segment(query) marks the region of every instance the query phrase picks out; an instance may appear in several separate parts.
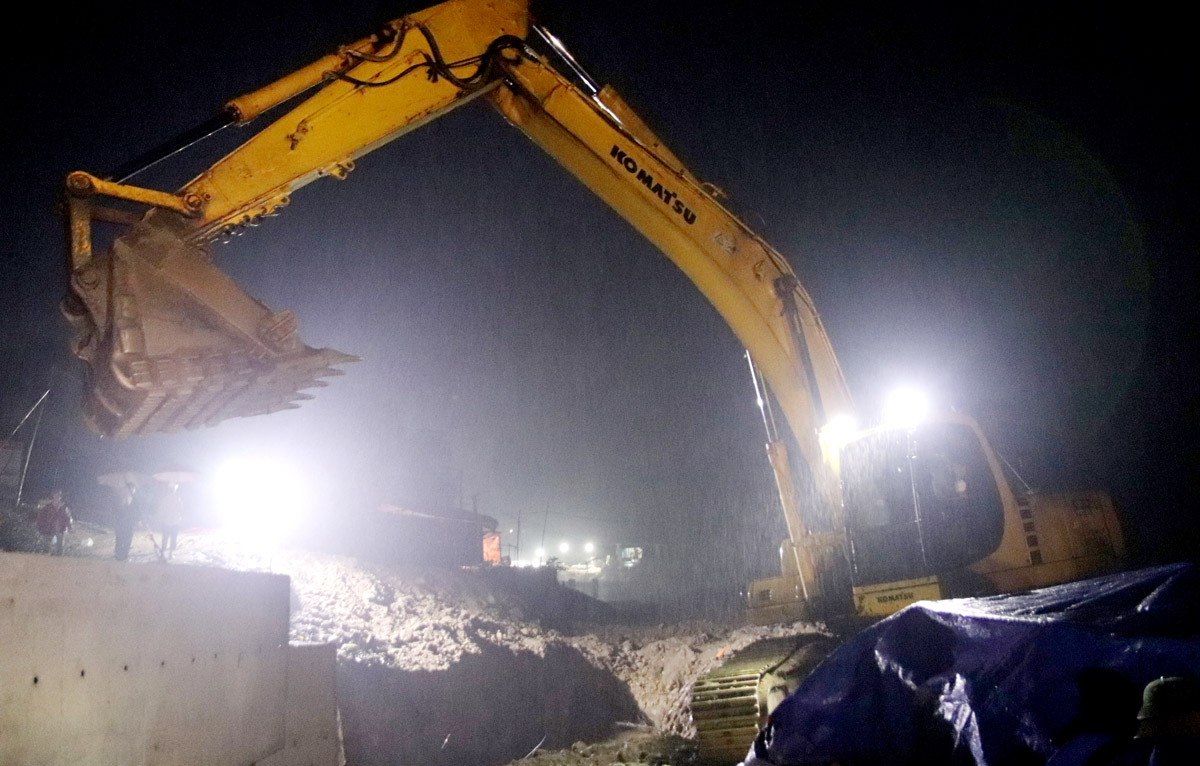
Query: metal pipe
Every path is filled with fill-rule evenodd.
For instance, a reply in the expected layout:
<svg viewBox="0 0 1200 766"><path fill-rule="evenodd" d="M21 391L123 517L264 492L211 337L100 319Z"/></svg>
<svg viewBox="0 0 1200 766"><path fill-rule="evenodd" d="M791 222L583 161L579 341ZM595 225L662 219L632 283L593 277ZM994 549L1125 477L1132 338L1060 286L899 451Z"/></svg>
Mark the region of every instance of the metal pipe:
<svg viewBox="0 0 1200 766"><path fill-rule="evenodd" d="M595 81L578 62L559 39L543 26L535 23L530 28L541 40L545 42L579 80L594 98L599 92L600 88Z"/></svg>
<svg viewBox="0 0 1200 766"><path fill-rule="evenodd" d="M72 195L84 197L98 195L127 200L151 206L172 210L188 217L200 215L202 204L200 198L193 193L182 197L154 190L108 181L81 171L75 171L67 177L67 189Z"/></svg>
<svg viewBox="0 0 1200 766"><path fill-rule="evenodd" d="M751 371L753 385L769 442L774 442L778 440L778 430L770 403L765 381L761 379L761 374L754 362L748 350L744 353Z"/></svg>
<svg viewBox="0 0 1200 766"><path fill-rule="evenodd" d="M47 396L51 390L49 387L39 398L35 403L26 413L18 424L5 439L0 448L7 447L11 440Z"/></svg>
<svg viewBox="0 0 1200 766"><path fill-rule="evenodd" d="M124 183L134 176L188 148L198 142L237 122L236 114L231 110L227 109L217 115L151 150L121 165L109 173L102 176L103 180L119 183Z"/></svg>
<svg viewBox="0 0 1200 766"><path fill-rule="evenodd" d="M783 312L787 319L794 345L800 358L808 387L815 419L819 427L824 426L827 420L821 394L796 300L796 293L799 287L799 283L796 277L790 273L776 278L774 286L783 306Z"/></svg>
<svg viewBox="0 0 1200 766"><path fill-rule="evenodd" d="M41 420L44 413L44 408L38 409L51 390L48 388L46 391L34 406L38 411L38 415L26 454L26 457L19 484L15 502L14 510L19 509L29 465L39 429Z"/></svg>

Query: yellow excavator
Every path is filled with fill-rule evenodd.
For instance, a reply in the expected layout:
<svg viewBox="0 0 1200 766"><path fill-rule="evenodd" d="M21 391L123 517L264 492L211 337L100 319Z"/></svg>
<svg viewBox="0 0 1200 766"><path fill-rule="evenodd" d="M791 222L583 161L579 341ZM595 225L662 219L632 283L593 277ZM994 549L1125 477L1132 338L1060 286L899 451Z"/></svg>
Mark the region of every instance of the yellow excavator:
<svg viewBox="0 0 1200 766"><path fill-rule="evenodd" d="M749 612L759 623L841 613L883 616L919 599L1025 590L1113 570L1122 558L1123 542L1111 501L1102 491L1048 495L1013 492L1000 459L974 421L954 412L858 430L851 396L813 301L785 259L719 202L720 192L687 168L609 86L599 86L550 32L530 18L526 0L452 0L394 21L261 89L232 100L214 119L106 177L75 171L66 178L71 280L62 311L75 328L71 351L88 366L86 417L94 431L117 438L213 425L223 420L293 407L351 356L303 344L291 311L274 312L242 291L211 262L208 248L282 212L297 189L322 177L347 178L360 156L478 97L487 101L660 249L715 307L746 349L767 432L767 455L775 475L789 535L780 548L781 574L749 585ZM694 714L707 747L745 748L768 705L765 678L780 667L778 646L748 661L754 669L715 683ZM220 129L247 125L287 102L291 108L263 125L245 143L173 193L129 184L131 175ZM92 228L97 221L125 226L105 253L93 253ZM104 205L107 198L147 206L138 217Z"/></svg>

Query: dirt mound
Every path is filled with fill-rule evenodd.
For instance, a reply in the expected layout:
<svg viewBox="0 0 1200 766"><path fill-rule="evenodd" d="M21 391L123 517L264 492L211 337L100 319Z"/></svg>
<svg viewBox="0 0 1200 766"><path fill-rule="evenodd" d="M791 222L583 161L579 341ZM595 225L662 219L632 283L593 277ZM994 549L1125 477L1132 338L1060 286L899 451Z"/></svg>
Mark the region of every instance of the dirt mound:
<svg viewBox="0 0 1200 766"><path fill-rule="evenodd" d="M615 766L644 764L648 766L696 766L700 763L694 743L674 735L666 735L648 726L620 725L615 736L605 741L589 743L581 741L574 743L571 747L556 751L540 749L517 762L523 766Z"/></svg>
<svg viewBox="0 0 1200 766"><path fill-rule="evenodd" d="M379 664L350 662L339 665L338 690L343 717L347 758L351 764L490 764L520 758L538 746L560 750L579 740L593 742L614 736L619 722L638 720L638 707L627 687L610 674L590 663L577 649L562 643L549 643L541 653L511 650L493 645L463 657L451 667L437 671L406 671Z"/></svg>

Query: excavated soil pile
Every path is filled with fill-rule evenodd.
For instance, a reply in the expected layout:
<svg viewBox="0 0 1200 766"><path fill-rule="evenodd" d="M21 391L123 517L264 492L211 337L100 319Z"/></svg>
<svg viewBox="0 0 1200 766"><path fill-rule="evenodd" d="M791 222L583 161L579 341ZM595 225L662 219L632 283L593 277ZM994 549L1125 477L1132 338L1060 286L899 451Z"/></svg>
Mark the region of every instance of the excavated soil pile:
<svg viewBox="0 0 1200 766"><path fill-rule="evenodd" d="M352 765L492 766L514 761L550 766L623 763L686 764L695 761L688 705L691 684L726 655L761 637L816 630L814 626L739 628L710 624L644 627L622 626L606 605L556 585L548 571L506 569L421 571L361 564L354 559L297 551L278 551L268 556L213 536L184 533L172 563L273 571L291 576L293 593L291 632L293 641L334 642L338 647L338 688L347 760ZM75 550L80 555L111 555L111 535L98 528L86 531L95 545ZM130 562L146 565L156 558L148 540L139 535Z"/></svg>

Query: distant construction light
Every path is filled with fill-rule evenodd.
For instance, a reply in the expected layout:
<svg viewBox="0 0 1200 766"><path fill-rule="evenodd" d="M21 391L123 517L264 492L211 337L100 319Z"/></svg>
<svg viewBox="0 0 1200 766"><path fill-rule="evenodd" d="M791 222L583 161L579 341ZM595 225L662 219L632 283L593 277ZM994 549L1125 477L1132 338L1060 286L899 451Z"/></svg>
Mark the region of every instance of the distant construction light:
<svg viewBox="0 0 1200 766"><path fill-rule="evenodd" d="M595 545L591 542L585 542L584 549L585 553L590 554L594 553L595 549Z"/></svg>
<svg viewBox="0 0 1200 766"><path fill-rule="evenodd" d="M569 544L566 541L559 543L558 550L560 554L566 554L569 552L570 548Z"/></svg>

